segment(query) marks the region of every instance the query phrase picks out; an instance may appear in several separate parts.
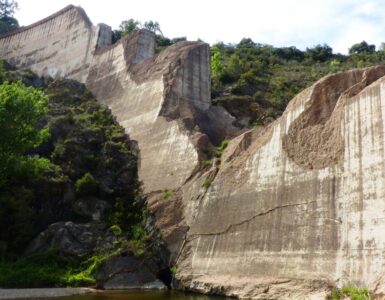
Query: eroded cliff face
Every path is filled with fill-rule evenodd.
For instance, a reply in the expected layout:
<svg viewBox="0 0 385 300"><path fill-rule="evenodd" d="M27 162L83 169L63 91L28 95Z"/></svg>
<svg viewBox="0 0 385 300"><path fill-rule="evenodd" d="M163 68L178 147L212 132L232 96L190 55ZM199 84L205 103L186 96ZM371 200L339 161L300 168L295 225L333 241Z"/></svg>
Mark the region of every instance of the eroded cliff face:
<svg viewBox="0 0 385 300"><path fill-rule="evenodd" d="M183 285L198 291L218 291L227 294L260 299L273 298L294 298L328 289L328 285L347 285L371 286L381 275L384 270L385 257L382 252L385 246L383 213L385 208L384 171L384 109L385 67L381 66L369 69L355 70L325 77L293 99L280 119L261 131L251 130L232 140L223 157L218 173L207 190L203 187L203 180L208 176L210 171L192 180L183 187L186 219L189 229L178 264L181 271L177 277Z"/></svg>
<svg viewBox="0 0 385 300"><path fill-rule="evenodd" d="M108 106L131 138L137 141L140 157L139 177L158 226L171 253L170 266L177 265L176 281L180 287L198 291L261 299L300 298L322 293L332 286L349 284L370 286L380 278L385 268L385 238L383 234L385 203L385 158L384 154L385 70L383 66L346 72L325 77L293 99L280 119L263 129L253 129L242 133L232 125L233 119L225 110L210 105L209 45L198 42L183 42L173 45L158 55L154 55L154 35L148 31L139 31L112 45L106 46L109 34L108 28L98 35L81 10L71 6L46 20L0 39L0 54L18 66L31 68L39 74L74 78L85 83L101 102ZM36 51L34 35L60 23L62 34L74 41L55 51L56 34L46 39L44 51ZM206 165L215 144L225 138L233 138L220 159L214 158L210 167ZM84 35L71 39L80 27ZM65 62L72 55L83 59ZM83 54L76 56L70 51L75 48ZM57 70L55 74L48 72L51 65ZM41 58L39 53L52 53Z"/></svg>

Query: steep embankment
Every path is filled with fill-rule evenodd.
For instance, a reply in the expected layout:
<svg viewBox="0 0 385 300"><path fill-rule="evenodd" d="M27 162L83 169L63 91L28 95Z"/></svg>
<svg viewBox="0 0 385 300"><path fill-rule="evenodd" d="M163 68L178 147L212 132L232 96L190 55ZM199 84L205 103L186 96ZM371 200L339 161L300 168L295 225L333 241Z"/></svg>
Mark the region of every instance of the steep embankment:
<svg viewBox="0 0 385 300"><path fill-rule="evenodd" d="M189 228L179 259L177 277L182 285L197 291L212 292L262 299L304 297L308 294L320 292L336 284L370 286L383 275L384 258L382 254L385 244L382 233L384 202L383 180L384 164L384 144L383 97L385 66L355 70L326 77L301 93L291 101L282 117L265 129L249 131L231 141L222 157L219 171L207 189L203 184L209 173L192 180L182 188L186 223Z"/></svg>
<svg viewBox="0 0 385 300"><path fill-rule="evenodd" d="M241 134L232 124L234 120L223 108L210 106L210 77L208 45L198 42L180 42L154 56L154 35L147 31L139 31L108 47L98 47L95 42L91 51L92 57L79 77L102 103L106 104L129 135L137 142L139 150L139 179L143 184L148 206L155 216L155 221L171 254L169 265L176 266L176 277L179 287L202 292L211 292L242 297L271 298L305 298L310 294L328 290L330 286L350 284L369 286L379 279L380 285L385 264L382 213L385 209L384 178L384 84L385 67L360 69L328 76L302 92L291 101L281 118L263 129L253 129ZM63 15L76 15L69 23L84 24L84 17L77 8L71 7L52 19L52 25ZM28 66L42 75L46 75L37 55L31 54ZM8 47L28 48L32 38L12 39ZM60 63L64 54L60 52L48 62L62 71L67 66ZM223 153L226 140L218 150L213 145L226 138L233 138ZM42 29L41 23L27 30L39 33ZM71 39L75 33L71 31L62 31L66 38ZM54 42L56 37L48 34L46 44ZM21 51L18 55L24 59L28 53ZM63 71L55 74L59 77L69 73Z"/></svg>

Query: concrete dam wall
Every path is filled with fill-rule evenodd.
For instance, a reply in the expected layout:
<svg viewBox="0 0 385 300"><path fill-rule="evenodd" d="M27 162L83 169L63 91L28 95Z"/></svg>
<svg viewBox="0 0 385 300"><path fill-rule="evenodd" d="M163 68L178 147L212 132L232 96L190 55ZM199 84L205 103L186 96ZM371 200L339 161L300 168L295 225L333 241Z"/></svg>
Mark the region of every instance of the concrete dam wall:
<svg viewBox="0 0 385 300"><path fill-rule="evenodd" d="M35 24L0 37L0 56L20 68L30 68L41 76L66 77L85 83L100 101L108 106L129 135L138 144L140 159L139 175L148 204L171 253L170 265L177 266L176 281L180 287L196 291L262 299L299 299L320 294L331 286L349 284L372 287L381 284L385 269L385 138L385 66L354 70L325 77L295 97L289 104L281 118L265 128L242 131L232 125L234 119L225 110L210 103L210 63L209 45L199 42L180 42L155 55L155 35L143 29L111 45L111 29L105 25L93 26L81 8L70 6ZM225 138L231 139L220 160L214 158L210 167L206 162L215 144ZM170 196L163 197L166 190Z"/></svg>

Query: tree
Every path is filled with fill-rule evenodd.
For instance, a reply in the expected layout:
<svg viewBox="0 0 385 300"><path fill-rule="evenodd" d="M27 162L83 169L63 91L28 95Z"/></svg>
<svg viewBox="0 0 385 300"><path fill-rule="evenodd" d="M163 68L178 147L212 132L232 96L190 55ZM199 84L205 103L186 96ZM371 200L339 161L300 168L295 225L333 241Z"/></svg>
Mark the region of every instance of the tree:
<svg viewBox="0 0 385 300"><path fill-rule="evenodd" d="M19 24L16 18L5 16L1 18L0 19L0 34L4 33L9 32L18 28L19 28Z"/></svg>
<svg viewBox="0 0 385 300"><path fill-rule="evenodd" d="M121 23L119 27L119 29L121 32L121 37L122 37L132 32L138 31L141 27L141 23L138 21L131 18L131 19L123 21Z"/></svg>
<svg viewBox="0 0 385 300"><path fill-rule="evenodd" d="M255 44L252 39L248 38L244 38L238 43L237 48L251 48L255 47Z"/></svg>
<svg viewBox="0 0 385 300"><path fill-rule="evenodd" d="M18 11L18 4L16 1L12 0L0 0L0 18L7 17L12 17L14 14L17 9Z"/></svg>
<svg viewBox="0 0 385 300"><path fill-rule="evenodd" d="M19 170L29 159L26 153L30 150L40 145L48 136L48 131L37 128L38 121L47 113L47 98L44 93L31 87L26 87L20 82L12 83L4 82L0 87L0 186L7 182L9 178L19 171Z"/></svg>
<svg viewBox="0 0 385 300"><path fill-rule="evenodd" d="M0 0L0 34L8 32L13 30L19 28L19 26L18 22L13 16L15 12L18 8L18 5L16 1L12 0Z"/></svg>
<svg viewBox="0 0 385 300"><path fill-rule="evenodd" d="M329 45L325 44L321 45L319 44L312 48L307 48L305 53L305 57L310 58L312 61L317 62L324 62L333 57L333 50Z"/></svg>
<svg viewBox="0 0 385 300"><path fill-rule="evenodd" d="M152 21L147 21L146 23L145 21L143 28L144 28L151 31L155 33L159 33L158 32L163 36L163 34L160 28L160 27L159 23L155 21L156 22Z"/></svg>
<svg viewBox="0 0 385 300"><path fill-rule="evenodd" d="M372 44L373 45L369 45L366 41L362 41L361 43L357 43L353 45L352 46L349 50L349 54L370 53L374 53L375 51L376 46Z"/></svg>

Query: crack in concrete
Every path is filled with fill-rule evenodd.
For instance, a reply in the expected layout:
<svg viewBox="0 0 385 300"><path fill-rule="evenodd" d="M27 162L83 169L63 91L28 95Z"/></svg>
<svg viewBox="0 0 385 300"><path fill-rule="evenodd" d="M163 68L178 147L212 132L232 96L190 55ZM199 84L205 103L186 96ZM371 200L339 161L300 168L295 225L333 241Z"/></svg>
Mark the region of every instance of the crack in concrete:
<svg viewBox="0 0 385 300"><path fill-rule="evenodd" d="M188 236L193 237L193 238L187 240L187 241L191 241L202 236L213 236L225 234L227 233L234 227L240 226L253 220L257 218L258 217L266 215L275 211L279 209L283 209L284 208L298 206L311 204L317 202L315 201L311 201L309 202L297 203L277 206L263 212L261 212L247 219L240 222L234 224L230 224L225 230L217 232L209 233L193 233Z"/></svg>

